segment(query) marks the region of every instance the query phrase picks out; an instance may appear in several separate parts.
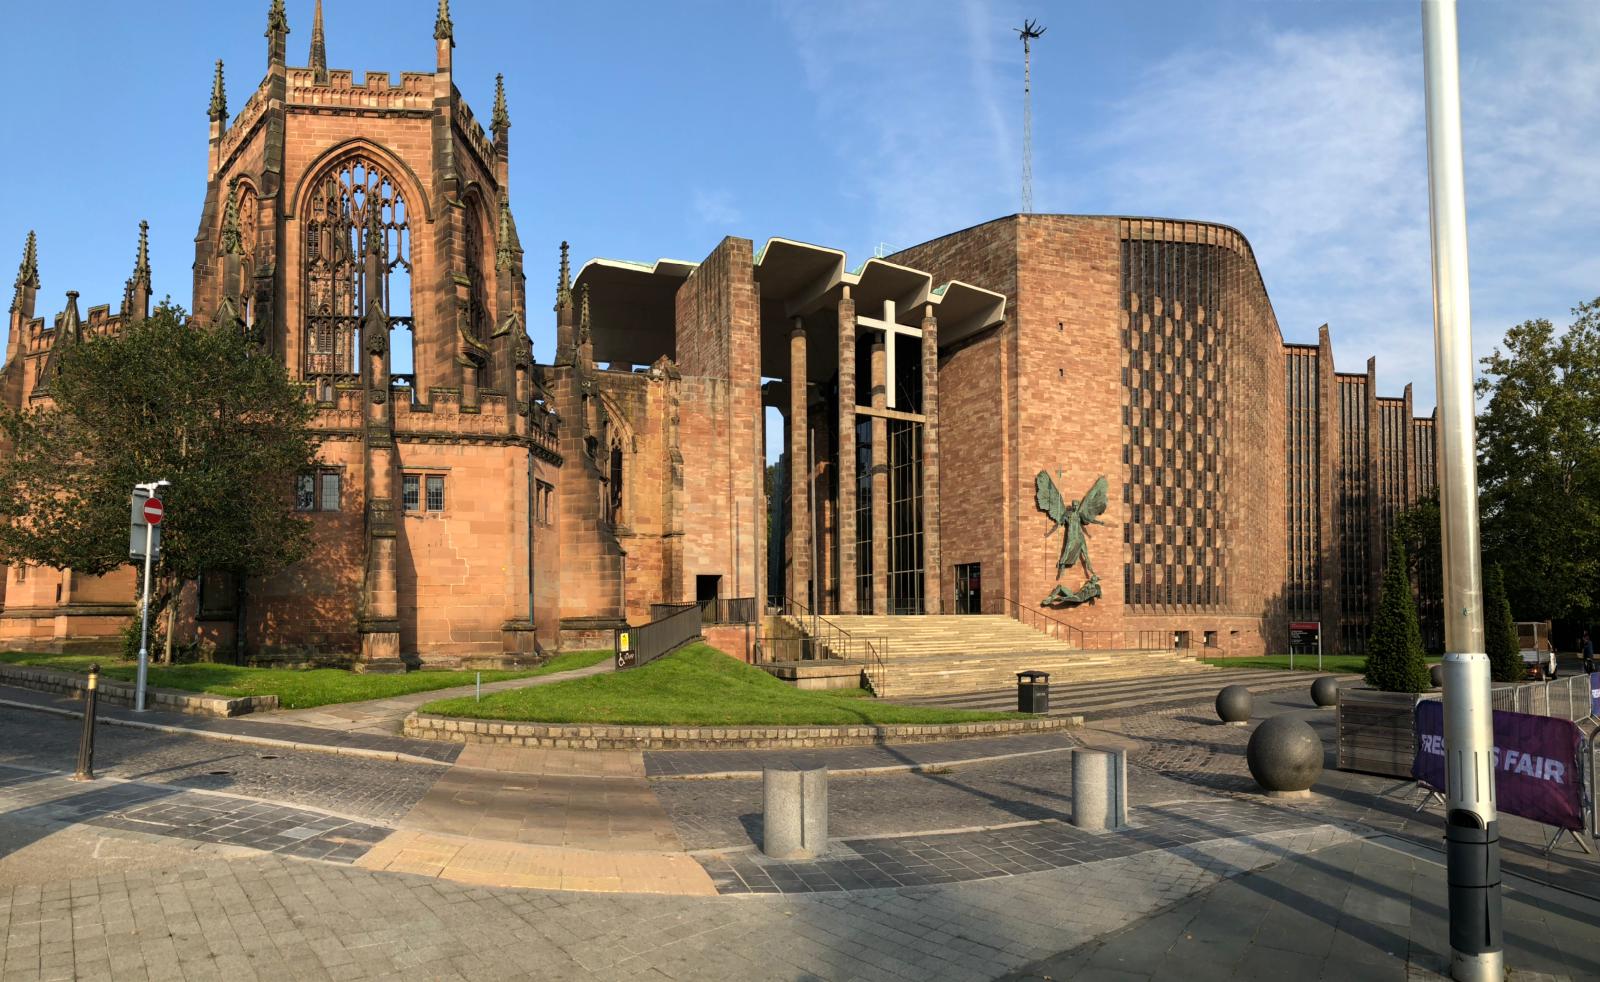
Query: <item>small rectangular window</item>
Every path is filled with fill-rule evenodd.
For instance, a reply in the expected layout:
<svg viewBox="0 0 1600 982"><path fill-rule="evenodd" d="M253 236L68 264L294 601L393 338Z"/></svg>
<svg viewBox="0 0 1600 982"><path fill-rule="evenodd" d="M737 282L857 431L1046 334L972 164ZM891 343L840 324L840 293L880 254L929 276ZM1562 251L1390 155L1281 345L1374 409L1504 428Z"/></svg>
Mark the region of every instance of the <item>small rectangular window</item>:
<svg viewBox="0 0 1600 982"><path fill-rule="evenodd" d="M419 475L408 474L403 476L403 509L408 512L418 511L421 507L421 479Z"/></svg>
<svg viewBox="0 0 1600 982"><path fill-rule="evenodd" d="M341 475L336 472L323 472L321 476L321 487L320 510L326 512L336 512L340 510Z"/></svg>
<svg viewBox="0 0 1600 982"><path fill-rule="evenodd" d="M16 576L17 582L21 583L26 582L28 573L27 574L28 568L26 564L21 564L16 567L17 574Z"/></svg>
<svg viewBox="0 0 1600 982"><path fill-rule="evenodd" d="M300 511L312 511L316 509L315 488L316 474L301 474L296 477L296 509Z"/></svg>
<svg viewBox="0 0 1600 982"><path fill-rule="evenodd" d="M427 510L431 512L443 511L445 506L445 477L440 475L429 475L426 479L426 502Z"/></svg>

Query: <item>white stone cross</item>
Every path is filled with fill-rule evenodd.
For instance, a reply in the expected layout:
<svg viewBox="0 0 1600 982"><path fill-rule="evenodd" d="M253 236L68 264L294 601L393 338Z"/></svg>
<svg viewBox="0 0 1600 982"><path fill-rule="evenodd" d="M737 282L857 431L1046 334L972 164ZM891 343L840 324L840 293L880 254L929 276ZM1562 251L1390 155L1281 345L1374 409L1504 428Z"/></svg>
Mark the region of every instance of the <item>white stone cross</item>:
<svg viewBox="0 0 1600 982"><path fill-rule="evenodd" d="M861 316L856 317L858 325L870 329L883 331L886 354L886 408L894 409L896 402L896 346L894 339L896 334L920 339L924 336L920 327L908 327L898 324L896 320L896 303L892 300L885 300L882 320Z"/></svg>

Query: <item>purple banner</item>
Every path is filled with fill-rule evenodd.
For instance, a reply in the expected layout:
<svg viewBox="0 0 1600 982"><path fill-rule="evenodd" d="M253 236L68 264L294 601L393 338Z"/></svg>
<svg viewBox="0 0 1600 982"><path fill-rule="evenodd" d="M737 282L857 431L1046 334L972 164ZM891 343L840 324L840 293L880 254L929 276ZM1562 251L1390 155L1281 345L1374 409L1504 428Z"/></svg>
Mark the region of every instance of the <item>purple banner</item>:
<svg viewBox="0 0 1600 982"><path fill-rule="evenodd" d="M1591 692L1591 715L1600 719L1600 673L1594 673L1589 676L1589 681Z"/></svg>
<svg viewBox="0 0 1600 982"><path fill-rule="evenodd" d="M1493 722L1496 794L1498 810L1559 828L1579 830L1584 827L1581 757L1582 730L1570 720L1495 710ZM1442 793L1446 790L1442 702L1427 699L1416 705L1417 750L1412 771L1414 778Z"/></svg>

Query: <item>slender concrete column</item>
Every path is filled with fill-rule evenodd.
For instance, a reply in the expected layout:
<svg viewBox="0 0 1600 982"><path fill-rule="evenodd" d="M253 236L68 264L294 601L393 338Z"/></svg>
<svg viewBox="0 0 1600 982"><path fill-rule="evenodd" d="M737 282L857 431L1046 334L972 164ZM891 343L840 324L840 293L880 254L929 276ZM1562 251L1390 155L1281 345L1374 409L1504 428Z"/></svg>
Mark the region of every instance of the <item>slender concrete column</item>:
<svg viewBox="0 0 1600 982"><path fill-rule="evenodd" d="M857 614L856 511L857 507L856 370L856 315L854 302L845 286L845 294L838 304L838 360L839 368L838 445L838 505L836 514L839 549L839 613Z"/></svg>
<svg viewBox="0 0 1600 982"><path fill-rule="evenodd" d="M819 416L819 425L812 435L813 468L812 497L814 515L813 568L818 613L837 613L837 583L836 554L833 547L837 531L837 512L831 488L834 475L833 457L835 449L824 407Z"/></svg>
<svg viewBox="0 0 1600 982"><path fill-rule="evenodd" d="M925 418L922 430L922 500L924 543L923 551L925 611L930 614L944 613L944 595L940 525L938 413L938 361L937 322L931 305L927 305L922 323L922 344L921 349L923 393L921 411Z"/></svg>
<svg viewBox="0 0 1600 982"><path fill-rule="evenodd" d="M871 421L871 447L872 585L872 614L889 614L888 570L889 566L889 455L887 421L883 416L874 416ZM871 351L871 401L873 408L885 410L888 384L885 345L881 337L874 341Z"/></svg>
<svg viewBox="0 0 1600 982"><path fill-rule="evenodd" d="M803 602L812 612L817 609L814 596L808 589L811 573L811 535L813 524L811 501L811 471L807 387L807 342L803 319L795 317L790 336L790 466L789 471L791 491L791 598Z"/></svg>

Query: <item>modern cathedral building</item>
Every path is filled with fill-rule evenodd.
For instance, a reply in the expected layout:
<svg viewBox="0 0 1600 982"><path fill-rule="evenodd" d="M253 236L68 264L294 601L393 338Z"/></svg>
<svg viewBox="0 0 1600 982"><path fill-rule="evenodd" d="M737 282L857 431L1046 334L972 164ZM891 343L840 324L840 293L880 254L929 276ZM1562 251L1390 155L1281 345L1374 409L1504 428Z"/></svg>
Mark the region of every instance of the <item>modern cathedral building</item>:
<svg viewBox="0 0 1600 982"><path fill-rule="evenodd" d="M1116 649L1207 645L1243 654L1285 650L1289 621L1321 620L1328 650L1361 650L1394 518L1434 485L1434 427L1403 398L1378 397L1373 375L1336 372L1325 326L1315 344L1286 344L1248 242L1235 229L1198 221L1026 214L1006 217L853 267L838 250L787 240L724 239L700 263L591 261L571 276L565 244L547 251L555 291L529 301L509 179L511 119L500 88L485 130L456 88L453 31L446 1L436 16L434 72L390 76L328 68L319 2L305 67L290 67L283 0L273 0L267 18L267 72L236 113L229 114L219 62L210 108L209 165L196 242L192 307L197 321L244 333L282 363L316 404L321 464L282 492L316 522L316 551L292 570L242 582L218 570L185 591L179 638L232 646L239 631L250 654L453 663L608 643L614 627L650 621L655 605L699 602L738 622L771 605L832 615L1005 615L1067 624L1080 645ZM148 314L152 278L144 237L120 306L79 309L76 291L53 319L35 317L41 264L30 236L16 282L0 396L9 407L45 407L58 353ZM14 564L0 585L0 647L57 647L113 637L134 611L132 570L100 578ZM537 358L526 325L554 302L556 350ZM712 640L745 655L760 630L711 628ZM783 414L784 446L766 445L767 410ZM766 461L781 449L783 481L769 489Z"/></svg>

